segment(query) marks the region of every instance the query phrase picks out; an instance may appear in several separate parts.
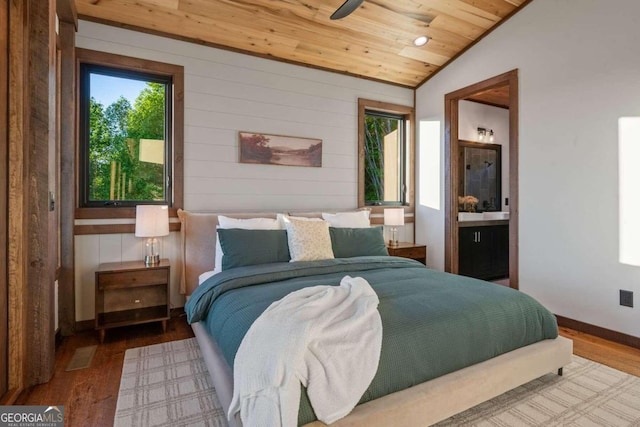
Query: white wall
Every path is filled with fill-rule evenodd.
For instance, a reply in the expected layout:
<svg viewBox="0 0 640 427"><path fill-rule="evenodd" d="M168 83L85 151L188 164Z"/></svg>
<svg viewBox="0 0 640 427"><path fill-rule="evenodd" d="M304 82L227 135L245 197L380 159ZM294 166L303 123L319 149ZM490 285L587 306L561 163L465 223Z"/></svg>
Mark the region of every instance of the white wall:
<svg viewBox="0 0 640 427"><path fill-rule="evenodd" d="M640 337L640 268L619 263L618 178L618 118L626 116L640 116L640 57L637 53L640 42L640 3L636 0L616 0L615 6L604 0L581 0L578 7L573 0L536 0L418 89L416 109L418 120L443 121L444 94L515 68L519 69L520 289L538 299L556 314ZM444 188L440 186L440 195L417 193L441 201L437 210L419 200L416 239L429 245L429 265L443 269ZM419 151L420 162L432 155L440 158L440 178L444 183L444 148L441 136L439 144L424 144ZM636 293L636 308L618 306L618 291L621 287ZM420 170L419 181L428 178L428 171Z"/></svg>
<svg viewBox="0 0 640 427"><path fill-rule="evenodd" d="M259 58L88 22L80 20L76 43L80 47L185 66L185 177L184 181L185 209L197 211L254 211L351 209L357 206L357 98L365 98L404 105L413 105L413 90L342 75ZM317 168L238 164L238 134L240 130L323 139L323 167ZM138 259L142 253L142 243L132 235L76 236L76 320L93 319L94 271L100 262ZM173 274L177 274L177 246L179 239L174 234L163 240L164 256L171 257ZM176 291L178 284L176 275L172 282L172 305L180 307L184 302ZM404 240L413 238L413 226L403 226Z"/></svg>
<svg viewBox="0 0 640 427"><path fill-rule="evenodd" d="M459 135L460 139L472 141L478 141L477 127L481 127L494 130L494 140L492 144L501 145L501 211L509 211L509 206L505 206L505 198L509 197L509 109L496 107L469 101L459 101Z"/></svg>

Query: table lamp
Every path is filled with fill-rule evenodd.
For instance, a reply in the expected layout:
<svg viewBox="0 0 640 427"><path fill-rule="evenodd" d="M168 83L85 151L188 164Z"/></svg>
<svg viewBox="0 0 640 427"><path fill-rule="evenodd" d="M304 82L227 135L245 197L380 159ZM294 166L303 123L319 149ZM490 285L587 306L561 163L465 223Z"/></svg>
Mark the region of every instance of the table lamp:
<svg viewBox="0 0 640 427"><path fill-rule="evenodd" d="M398 246L397 233L397 226L404 226L404 208L389 208L384 210L384 225L391 227L392 236L389 242L389 246Z"/></svg>
<svg viewBox="0 0 640 427"><path fill-rule="evenodd" d="M136 210L135 237L146 237L145 246L145 255L144 259L145 265L149 266L158 264L160 259L159 252L159 243L157 237L165 236L169 234L169 229L168 206L162 205L137 205Z"/></svg>

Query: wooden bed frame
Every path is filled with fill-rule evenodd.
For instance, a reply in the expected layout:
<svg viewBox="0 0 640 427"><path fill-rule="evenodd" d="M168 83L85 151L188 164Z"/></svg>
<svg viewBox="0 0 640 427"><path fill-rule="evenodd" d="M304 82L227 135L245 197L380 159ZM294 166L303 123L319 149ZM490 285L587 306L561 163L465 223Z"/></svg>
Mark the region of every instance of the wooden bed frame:
<svg viewBox="0 0 640 427"><path fill-rule="evenodd" d="M567 338L559 337L554 340L546 340L518 349L483 362L357 406L348 416L332 424L337 427L358 426L376 427L430 425L454 415L546 374L557 371L561 374L562 367L571 362L573 342ZM180 210L178 214L181 221L183 268L181 279L181 291L188 296L198 285L198 276L203 272L213 270L217 214L207 213L193 213ZM226 362L215 340L199 322L192 326L225 414L232 399L233 378L231 369ZM222 215L237 218L276 217L275 213L226 214ZM242 427L241 420L237 417L228 424L232 427ZM318 427L326 425L316 420L304 427ZM319 216L319 213L307 213L302 215L312 217Z"/></svg>

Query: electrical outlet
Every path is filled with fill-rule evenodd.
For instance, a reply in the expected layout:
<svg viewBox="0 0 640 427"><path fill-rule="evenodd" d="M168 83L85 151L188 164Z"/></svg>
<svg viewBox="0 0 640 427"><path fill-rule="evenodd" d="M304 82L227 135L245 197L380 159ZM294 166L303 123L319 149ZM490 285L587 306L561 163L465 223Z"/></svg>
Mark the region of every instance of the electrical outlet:
<svg viewBox="0 0 640 427"><path fill-rule="evenodd" d="M624 290L620 290L620 305L622 306L633 307L633 292L631 291Z"/></svg>

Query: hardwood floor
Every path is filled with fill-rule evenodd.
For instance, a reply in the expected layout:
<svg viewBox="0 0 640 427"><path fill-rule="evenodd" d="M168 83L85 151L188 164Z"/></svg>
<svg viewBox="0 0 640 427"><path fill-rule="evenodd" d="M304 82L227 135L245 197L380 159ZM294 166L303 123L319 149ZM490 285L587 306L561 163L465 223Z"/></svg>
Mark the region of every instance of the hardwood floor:
<svg viewBox="0 0 640 427"><path fill-rule="evenodd" d="M580 332L564 327L560 327L560 334L573 340L574 346L574 354L603 364L624 372L640 377L640 349L616 343L584 333Z"/></svg>
<svg viewBox="0 0 640 427"><path fill-rule="evenodd" d="M65 426L82 426L103 427L112 426L114 417L124 356L126 349L193 337L193 333L184 316L171 318L168 323L167 332L163 334L160 322L139 325L108 330L103 344L99 343L98 333L92 330L64 339L57 350L56 357L55 374L50 382L30 388L22 393L14 404L21 405L64 405L65 419ZM76 348L93 345L98 345L90 368L67 372L65 370Z"/></svg>
<svg viewBox="0 0 640 427"><path fill-rule="evenodd" d="M84 332L65 339L57 350L56 357L56 371L52 380L48 383L30 388L20 395L16 404L27 405L64 405L65 409L66 426L112 426L115 410L124 355L126 349L193 337L192 331L183 316L172 318L169 322L167 332L163 334L159 323L112 329L107 332L105 342L98 346L90 368L68 372L64 371L76 348L98 344L98 334L93 331ZM617 369L640 377L640 350L608 341L567 328L560 328L561 335L574 340L574 354L611 366Z"/></svg>

